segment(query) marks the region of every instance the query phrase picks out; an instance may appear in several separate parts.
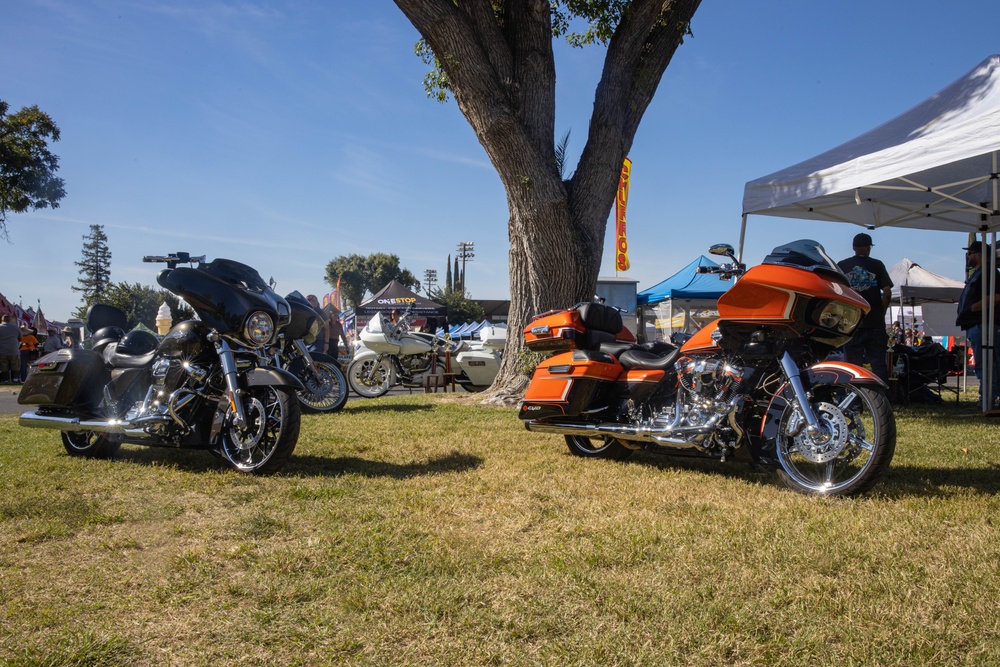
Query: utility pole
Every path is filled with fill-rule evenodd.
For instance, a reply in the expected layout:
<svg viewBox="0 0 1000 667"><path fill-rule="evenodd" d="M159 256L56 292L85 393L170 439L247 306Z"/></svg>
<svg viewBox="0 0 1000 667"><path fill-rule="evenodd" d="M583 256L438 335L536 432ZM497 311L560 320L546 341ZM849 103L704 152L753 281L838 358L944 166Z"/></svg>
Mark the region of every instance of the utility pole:
<svg viewBox="0 0 1000 667"><path fill-rule="evenodd" d="M474 242L458 242L458 254L456 259L460 259L462 263L461 280L461 290L464 292L466 286L465 279L465 265L467 261L471 261L474 256Z"/></svg>
<svg viewBox="0 0 1000 667"><path fill-rule="evenodd" d="M426 291L429 296L433 286L437 284L437 271L433 269L425 269L424 274L424 280L426 287Z"/></svg>

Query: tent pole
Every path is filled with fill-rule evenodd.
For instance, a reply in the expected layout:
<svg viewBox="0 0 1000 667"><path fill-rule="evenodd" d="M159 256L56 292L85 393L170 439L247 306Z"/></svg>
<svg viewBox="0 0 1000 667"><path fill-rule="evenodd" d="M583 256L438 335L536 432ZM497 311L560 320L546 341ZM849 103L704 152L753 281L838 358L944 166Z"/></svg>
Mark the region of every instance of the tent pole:
<svg viewBox="0 0 1000 667"><path fill-rule="evenodd" d="M747 213L743 213L737 255L737 262L742 263L743 261L743 254L745 238L745 234L747 221Z"/></svg>

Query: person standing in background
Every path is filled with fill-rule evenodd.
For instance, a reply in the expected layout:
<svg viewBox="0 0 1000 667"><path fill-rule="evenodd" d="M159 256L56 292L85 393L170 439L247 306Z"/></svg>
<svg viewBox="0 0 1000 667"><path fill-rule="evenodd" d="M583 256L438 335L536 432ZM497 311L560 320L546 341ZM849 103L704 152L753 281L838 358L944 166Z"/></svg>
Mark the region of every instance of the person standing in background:
<svg viewBox="0 0 1000 667"><path fill-rule="evenodd" d="M15 382L19 380L20 362L20 345L21 335L18 327L13 321L14 317L6 313L0 321L0 382Z"/></svg>
<svg viewBox="0 0 1000 667"><path fill-rule="evenodd" d="M984 258L982 244L974 243L966 248L966 266L971 272L959 300L956 323L965 333L969 344L973 351L975 373L980 383L980 404L984 412L992 409L993 405L987 403L987 396L993 396L993 403L996 403L996 391L985 392L984 382L983 331L982 324L984 279L986 293L989 293L991 283L996 284L996 276L992 281L989 273L983 273ZM992 387L996 387L1000 373L1000 355L994 350L993 360ZM1000 341L1000 325L994 329L994 341ZM986 257L993 252L992 247L986 244ZM1000 299L1000 290L995 298Z"/></svg>
<svg viewBox="0 0 1000 667"><path fill-rule="evenodd" d="M887 361L888 337L885 324L885 314L890 302L893 283L883 262L871 257L872 237L866 233L858 233L853 240L854 255L837 263L847 276L853 289L866 299L871 309L861 322L850 341L844 347L846 361L858 365L869 363L874 374L885 382L889 379Z"/></svg>

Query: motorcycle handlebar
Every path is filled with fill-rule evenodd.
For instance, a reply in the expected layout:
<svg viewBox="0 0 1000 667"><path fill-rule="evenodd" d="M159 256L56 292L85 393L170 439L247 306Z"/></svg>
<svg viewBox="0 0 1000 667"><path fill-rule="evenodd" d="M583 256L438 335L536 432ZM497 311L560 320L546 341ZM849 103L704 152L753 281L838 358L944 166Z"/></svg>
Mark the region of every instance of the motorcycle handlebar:
<svg viewBox="0 0 1000 667"><path fill-rule="evenodd" d="M205 255L192 257L188 252L178 252L160 256L154 255L148 256L144 256L142 261L148 263L167 263L170 268L175 268L178 263L205 263Z"/></svg>

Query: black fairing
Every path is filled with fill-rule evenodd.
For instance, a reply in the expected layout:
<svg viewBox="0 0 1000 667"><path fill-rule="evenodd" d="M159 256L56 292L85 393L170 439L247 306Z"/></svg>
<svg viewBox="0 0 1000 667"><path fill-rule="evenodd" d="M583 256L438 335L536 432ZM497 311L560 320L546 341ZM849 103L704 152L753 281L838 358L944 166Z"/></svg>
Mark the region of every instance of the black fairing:
<svg viewBox="0 0 1000 667"><path fill-rule="evenodd" d="M241 332L247 316L252 311L265 310L273 317L277 327L287 324L289 317L289 304L266 284L255 269L239 262L223 259L218 259L197 268L179 267L162 271L157 278L158 284L183 298L196 310L202 322L224 334L237 334Z"/></svg>
<svg viewBox="0 0 1000 667"><path fill-rule="evenodd" d="M300 292L296 291L285 296L291 311L291 318L289 324L283 329L287 338L292 339L302 338L308 344L314 342L317 333L322 330L325 325L323 321L323 316L314 309L305 297Z"/></svg>
<svg viewBox="0 0 1000 667"><path fill-rule="evenodd" d="M195 359L204 351L214 351L213 347L206 341L206 337L210 331L210 327L203 323L195 320L180 322L170 330L160 343L157 350L158 354L170 358Z"/></svg>

